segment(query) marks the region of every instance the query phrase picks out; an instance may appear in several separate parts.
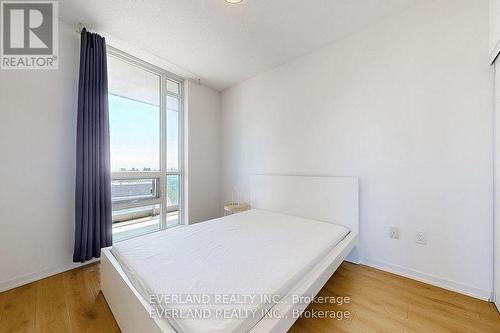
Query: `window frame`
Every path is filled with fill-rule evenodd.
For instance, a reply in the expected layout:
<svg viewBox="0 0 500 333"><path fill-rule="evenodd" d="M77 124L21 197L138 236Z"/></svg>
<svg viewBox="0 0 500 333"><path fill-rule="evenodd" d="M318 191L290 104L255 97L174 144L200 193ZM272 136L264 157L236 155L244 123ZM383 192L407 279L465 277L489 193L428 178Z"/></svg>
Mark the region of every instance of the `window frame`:
<svg viewBox="0 0 500 333"><path fill-rule="evenodd" d="M119 204L125 202L125 203L136 202L141 202L147 200L151 200L160 199L161 196L160 189L161 191L160 178L156 177L154 178L143 178L139 179L137 178L129 179L131 178L125 179L112 179L112 183L114 181L131 181L138 180L136 181L143 180L151 180L155 183L156 193L154 196L150 196L131 198L123 197L120 199L114 200L114 202L112 198L112 204Z"/></svg>
<svg viewBox="0 0 500 333"><path fill-rule="evenodd" d="M185 185L186 181L185 176L185 163L184 122L184 80L183 78L122 51L107 45L107 56L116 58L138 68L159 76L160 82L160 171L129 171L111 172L111 180L129 180L159 178L159 198L154 198L125 200L112 203L112 210L118 210L159 204L161 208L160 219L160 230L167 229L167 214L174 210L167 208L167 176L174 175L179 177L178 210L178 225L182 225L186 224L185 201ZM168 171L167 166L167 96L178 98L179 102L178 117L178 167L176 171ZM167 79L176 82L179 86L178 95L167 90Z"/></svg>

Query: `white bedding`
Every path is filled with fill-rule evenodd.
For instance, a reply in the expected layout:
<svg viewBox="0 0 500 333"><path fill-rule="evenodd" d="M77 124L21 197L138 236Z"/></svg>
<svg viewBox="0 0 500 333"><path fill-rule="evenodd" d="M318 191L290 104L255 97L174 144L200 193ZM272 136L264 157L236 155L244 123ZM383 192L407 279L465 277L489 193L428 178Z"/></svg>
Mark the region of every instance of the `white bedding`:
<svg viewBox="0 0 500 333"><path fill-rule="evenodd" d="M303 276L349 233L348 229L339 225L311 220L260 210L253 210L185 227L164 231L117 243L111 250L134 286L149 303L152 295L158 300L168 301L154 304L159 310L178 311L167 320L179 332L248 332L262 317L262 310L270 309L276 302L296 285ZM194 304L190 302L196 299L210 300L210 304ZM210 309L210 316L206 317L206 312L193 312L193 308L200 310ZM236 310L241 310L237 312L214 312L214 310ZM162 295L166 295L169 299L161 299ZM278 295L271 299L268 295ZM176 296L179 302L173 302Z"/></svg>

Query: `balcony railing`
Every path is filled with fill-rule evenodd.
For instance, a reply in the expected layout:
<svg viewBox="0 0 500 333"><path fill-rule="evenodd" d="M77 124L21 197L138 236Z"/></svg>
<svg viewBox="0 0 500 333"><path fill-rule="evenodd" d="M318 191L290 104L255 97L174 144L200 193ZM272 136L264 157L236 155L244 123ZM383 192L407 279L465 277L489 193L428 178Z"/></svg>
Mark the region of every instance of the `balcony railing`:
<svg viewBox="0 0 500 333"><path fill-rule="evenodd" d="M133 237L161 230L161 222L160 218L161 210L160 205L154 205L152 206L140 207L128 209L125 209L113 212L113 237L114 241L119 241ZM176 204L171 206L167 206L166 228L170 228L179 224L179 208Z"/></svg>

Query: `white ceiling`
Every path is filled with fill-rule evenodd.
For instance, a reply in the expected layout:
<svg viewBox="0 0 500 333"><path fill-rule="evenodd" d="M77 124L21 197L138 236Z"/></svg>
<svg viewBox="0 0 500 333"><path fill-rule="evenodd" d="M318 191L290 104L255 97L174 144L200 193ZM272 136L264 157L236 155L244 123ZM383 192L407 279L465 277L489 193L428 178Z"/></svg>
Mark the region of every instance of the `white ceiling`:
<svg viewBox="0 0 500 333"><path fill-rule="evenodd" d="M231 5L222 0L61 0L59 4L60 17L65 21L76 26L80 21L94 30L108 33L126 42L185 69L213 88L222 90L244 80L359 31L422 0L246 0L240 5Z"/></svg>

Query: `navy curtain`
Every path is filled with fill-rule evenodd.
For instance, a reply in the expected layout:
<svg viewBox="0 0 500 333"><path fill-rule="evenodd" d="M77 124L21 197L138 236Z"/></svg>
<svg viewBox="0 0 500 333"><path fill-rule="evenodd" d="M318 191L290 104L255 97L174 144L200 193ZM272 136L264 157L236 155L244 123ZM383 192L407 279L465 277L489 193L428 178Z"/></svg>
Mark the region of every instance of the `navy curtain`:
<svg viewBox="0 0 500 333"><path fill-rule="evenodd" d="M83 29L81 36L77 123L76 168L75 217L75 240L73 262L84 262L100 255L101 248L112 245L111 187L110 165L109 128L106 46L104 38L94 33L90 33Z"/></svg>

